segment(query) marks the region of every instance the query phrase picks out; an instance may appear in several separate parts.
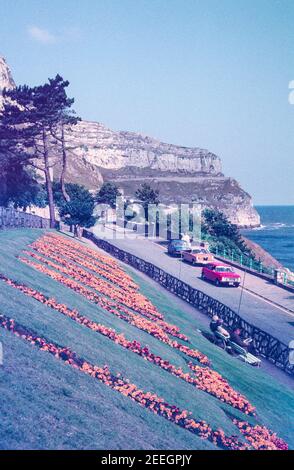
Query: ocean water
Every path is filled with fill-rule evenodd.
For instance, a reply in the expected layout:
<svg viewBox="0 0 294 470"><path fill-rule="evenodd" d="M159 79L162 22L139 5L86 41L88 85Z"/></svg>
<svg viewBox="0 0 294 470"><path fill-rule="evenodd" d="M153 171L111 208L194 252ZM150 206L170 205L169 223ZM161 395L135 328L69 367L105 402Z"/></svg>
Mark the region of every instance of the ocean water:
<svg viewBox="0 0 294 470"><path fill-rule="evenodd" d="M286 267L294 272L294 206L255 206L256 209L260 215L261 219L261 227L254 229L241 231L246 237L259 244Z"/></svg>

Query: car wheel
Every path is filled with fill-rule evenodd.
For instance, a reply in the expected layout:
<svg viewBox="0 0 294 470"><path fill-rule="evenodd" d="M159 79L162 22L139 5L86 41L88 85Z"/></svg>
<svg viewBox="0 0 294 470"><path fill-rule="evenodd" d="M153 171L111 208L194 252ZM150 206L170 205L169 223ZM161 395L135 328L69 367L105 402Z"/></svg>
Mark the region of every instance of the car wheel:
<svg viewBox="0 0 294 470"><path fill-rule="evenodd" d="M220 282L217 278L215 281L215 286L219 287L220 286Z"/></svg>
<svg viewBox="0 0 294 470"><path fill-rule="evenodd" d="M235 282L234 287L238 288L240 285L240 283L236 283Z"/></svg>

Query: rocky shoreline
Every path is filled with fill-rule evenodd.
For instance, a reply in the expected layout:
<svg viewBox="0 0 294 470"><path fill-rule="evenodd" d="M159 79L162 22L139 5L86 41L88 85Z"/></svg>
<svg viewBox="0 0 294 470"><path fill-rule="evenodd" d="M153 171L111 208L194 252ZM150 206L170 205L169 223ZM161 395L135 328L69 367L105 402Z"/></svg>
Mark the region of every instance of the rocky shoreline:
<svg viewBox="0 0 294 470"><path fill-rule="evenodd" d="M261 261L264 266L271 267L278 269L283 269L283 265L267 251L258 244L247 238L243 236L244 237L242 237L246 245L253 253L254 254L256 259Z"/></svg>

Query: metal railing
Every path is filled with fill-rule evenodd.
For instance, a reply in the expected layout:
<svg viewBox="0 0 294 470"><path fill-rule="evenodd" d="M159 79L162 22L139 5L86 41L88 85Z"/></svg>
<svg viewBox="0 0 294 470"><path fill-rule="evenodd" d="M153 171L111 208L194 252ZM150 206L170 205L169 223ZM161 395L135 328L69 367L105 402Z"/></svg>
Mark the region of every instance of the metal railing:
<svg viewBox="0 0 294 470"><path fill-rule="evenodd" d="M200 240L208 243L210 252L216 256L236 265L241 269L245 269L252 272L250 273L269 278L278 285L293 289L294 287L294 279L289 278L288 274L282 269L278 269L278 274L276 266L269 266L265 265L260 261L258 261L253 257L248 256L241 252L233 249L221 248L218 246L216 241L206 234L202 234L202 239ZM168 239L174 238L178 238L178 235L174 235L170 230Z"/></svg>
<svg viewBox="0 0 294 470"><path fill-rule="evenodd" d="M280 285L294 287L294 281L289 278L286 272L273 266L271 267L266 266L261 262L257 261L253 258L245 255L246 254L239 253L234 250L224 249L219 249L217 245L215 246L210 246L210 252L216 256L238 265L242 269L247 269L252 272L258 274L262 274L271 278L272 280ZM276 271L279 271L279 278L278 283L277 280L277 275Z"/></svg>

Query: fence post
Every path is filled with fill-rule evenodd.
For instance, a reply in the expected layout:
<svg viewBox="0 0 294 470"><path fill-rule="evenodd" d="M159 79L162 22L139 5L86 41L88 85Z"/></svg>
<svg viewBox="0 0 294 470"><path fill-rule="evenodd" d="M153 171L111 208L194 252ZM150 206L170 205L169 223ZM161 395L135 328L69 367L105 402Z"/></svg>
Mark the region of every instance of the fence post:
<svg viewBox="0 0 294 470"><path fill-rule="evenodd" d="M283 282L285 286L287 283L287 276L286 272L282 273L284 274L283 277Z"/></svg>

